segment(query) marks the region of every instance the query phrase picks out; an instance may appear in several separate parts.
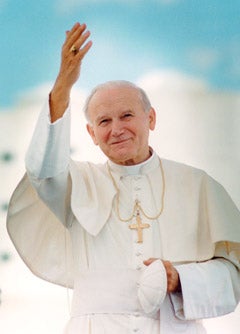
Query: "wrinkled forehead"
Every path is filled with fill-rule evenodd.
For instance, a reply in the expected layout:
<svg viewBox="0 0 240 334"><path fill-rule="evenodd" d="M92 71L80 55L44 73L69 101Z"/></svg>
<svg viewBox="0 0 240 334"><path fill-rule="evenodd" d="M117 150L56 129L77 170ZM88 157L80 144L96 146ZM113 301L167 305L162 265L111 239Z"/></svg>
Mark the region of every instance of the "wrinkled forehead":
<svg viewBox="0 0 240 334"><path fill-rule="evenodd" d="M99 110L111 108L123 105L130 108L134 105L142 105L142 102L140 94L138 90L133 87L130 87L122 86L120 87L106 87L98 89L92 97L89 103L88 109L90 113L96 110Z"/></svg>

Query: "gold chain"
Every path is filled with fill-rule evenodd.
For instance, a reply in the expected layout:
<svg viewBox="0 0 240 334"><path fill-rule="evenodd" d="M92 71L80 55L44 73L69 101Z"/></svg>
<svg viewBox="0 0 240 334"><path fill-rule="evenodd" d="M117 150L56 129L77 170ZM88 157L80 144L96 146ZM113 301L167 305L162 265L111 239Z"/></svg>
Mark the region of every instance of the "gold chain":
<svg viewBox="0 0 240 334"><path fill-rule="evenodd" d="M119 206L119 202L120 190L118 187L116 182L113 176L108 162L107 161L108 172L111 178L115 188L117 192L117 206L116 204L117 215L120 221L125 222L131 221L135 215L136 211L138 215L140 211L147 219L152 220L156 220L162 213L164 209L164 205L165 187L165 179L164 172L162 164L161 159L159 158L161 174L162 178L162 187L161 204L161 208L159 212L154 216L150 216L145 213L138 200L135 200L134 206L132 212L132 213L129 218L122 218L120 214Z"/></svg>

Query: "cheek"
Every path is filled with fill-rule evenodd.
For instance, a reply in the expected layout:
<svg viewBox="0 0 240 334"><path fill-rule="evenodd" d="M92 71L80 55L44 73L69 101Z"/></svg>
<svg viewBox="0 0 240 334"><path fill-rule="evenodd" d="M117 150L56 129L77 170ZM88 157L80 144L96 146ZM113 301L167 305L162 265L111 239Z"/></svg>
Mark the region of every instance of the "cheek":
<svg viewBox="0 0 240 334"><path fill-rule="evenodd" d="M143 126L143 124L141 123L137 124L136 124L134 128L132 128L132 131L135 135L137 137L141 140L145 138L146 138L147 135L149 131L149 128L147 126Z"/></svg>
<svg viewBox="0 0 240 334"><path fill-rule="evenodd" d="M98 142L103 144L107 142L108 138L108 133L105 129L101 129L97 131L96 134L96 138L98 141Z"/></svg>

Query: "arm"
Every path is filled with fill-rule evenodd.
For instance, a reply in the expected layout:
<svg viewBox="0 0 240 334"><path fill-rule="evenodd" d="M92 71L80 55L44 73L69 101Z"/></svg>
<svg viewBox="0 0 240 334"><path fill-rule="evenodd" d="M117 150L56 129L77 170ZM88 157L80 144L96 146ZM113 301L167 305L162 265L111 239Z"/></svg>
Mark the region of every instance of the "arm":
<svg viewBox="0 0 240 334"><path fill-rule="evenodd" d="M53 88L50 94L50 114L52 123L63 116L64 113L69 104L70 94L72 87L79 77L80 73L81 64L84 57L91 47L92 43L91 41L85 44L84 44L90 35L90 31L86 31L86 25L82 24L76 23L71 30L66 32L66 39L63 45L62 49L61 64L59 73L56 80ZM71 51L74 46L75 50Z"/></svg>
<svg viewBox="0 0 240 334"><path fill-rule="evenodd" d="M68 33L62 49L62 59L59 73L53 88L50 94L49 104L46 105L39 117L26 158L26 167L31 183L38 193L40 197L51 209L62 222L66 222L69 211L69 205L66 194L69 192L70 183L68 173L68 168L70 156L70 111L68 107L71 88L78 78L80 73L81 61L91 46L91 42L84 44L89 35L89 31L85 33L86 25L77 23ZM78 51L74 53L69 50L74 43Z"/></svg>
<svg viewBox="0 0 240 334"><path fill-rule="evenodd" d="M166 272L167 284L167 290L173 305L175 315L182 320L190 320L201 319L220 316L234 311L240 299L240 273L238 268L233 264L234 260L234 255L232 252L231 256L227 254L221 258L215 258L211 260L199 263L192 263L180 265L174 267L172 263L168 261L162 261ZM154 257L143 262L147 267L156 260Z"/></svg>
<svg viewBox="0 0 240 334"><path fill-rule="evenodd" d="M198 263L184 264L176 267L181 281L182 292L169 294L177 317L183 320L198 319L221 316L234 311L238 304L240 297L240 273L238 268L231 262L223 258L215 258L206 262Z"/></svg>

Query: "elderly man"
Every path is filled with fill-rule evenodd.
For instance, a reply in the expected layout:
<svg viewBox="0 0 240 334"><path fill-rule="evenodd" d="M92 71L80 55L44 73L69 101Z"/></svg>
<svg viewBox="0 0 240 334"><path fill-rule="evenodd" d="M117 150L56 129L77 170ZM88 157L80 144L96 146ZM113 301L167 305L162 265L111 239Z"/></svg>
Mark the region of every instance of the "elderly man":
<svg viewBox="0 0 240 334"><path fill-rule="evenodd" d="M79 77L81 62L92 45L88 40L90 34L86 29L86 25L77 23L67 34L63 47L60 71L47 104L40 115L26 159L27 173L15 191L10 204L8 216L8 231L18 251L26 263L35 274L51 282L73 288L73 296L71 318L66 328L66 333L74 334L133 333L145 334L206 333L199 320L219 316L233 311L239 302L240 290L239 258L240 252L240 213L223 188L203 171L174 162L161 159L148 144L149 131L155 129L156 115L144 91L129 82L119 81L102 84L92 92L86 103L85 111L88 122L87 129L95 144L99 146L108 158L106 164L95 164L88 162L75 162L70 159L70 120L69 99L71 88Z"/></svg>

